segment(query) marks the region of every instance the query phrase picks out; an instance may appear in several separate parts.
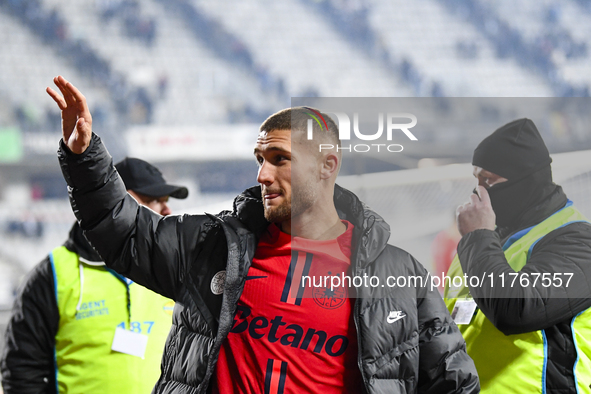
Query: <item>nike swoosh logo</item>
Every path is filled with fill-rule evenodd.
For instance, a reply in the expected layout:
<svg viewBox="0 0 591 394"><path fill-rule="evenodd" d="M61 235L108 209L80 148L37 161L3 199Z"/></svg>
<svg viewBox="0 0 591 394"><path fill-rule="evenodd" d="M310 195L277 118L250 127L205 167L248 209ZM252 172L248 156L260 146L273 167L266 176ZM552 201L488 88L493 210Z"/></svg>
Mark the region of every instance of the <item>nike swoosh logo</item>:
<svg viewBox="0 0 591 394"><path fill-rule="evenodd" d="M394 312L390 312L390 314L387 318L387 323L391 324L407 316L402 312L396 312L392 311Z"/></svg>
<svg viewBox="0 0 591 394"><path fill-rule="evenodd" d="M248 276L244 279L247 280L256 279L267 278L267 276Z"/></svg>

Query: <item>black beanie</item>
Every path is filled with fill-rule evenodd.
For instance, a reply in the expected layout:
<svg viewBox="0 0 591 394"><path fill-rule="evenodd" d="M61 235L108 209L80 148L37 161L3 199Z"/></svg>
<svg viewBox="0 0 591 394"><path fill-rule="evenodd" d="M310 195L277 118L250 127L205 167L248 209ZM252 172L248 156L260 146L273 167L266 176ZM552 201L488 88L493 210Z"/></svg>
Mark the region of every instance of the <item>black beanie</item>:
<svg viewBox="0 0 591 394"><path fill-rule="evenodd" d="M501 127L481 142L474 151L472 164L479 167L513 181L523 178L552 163L547 147L533 122L529 119L523 118L511 122Z"/></svg>

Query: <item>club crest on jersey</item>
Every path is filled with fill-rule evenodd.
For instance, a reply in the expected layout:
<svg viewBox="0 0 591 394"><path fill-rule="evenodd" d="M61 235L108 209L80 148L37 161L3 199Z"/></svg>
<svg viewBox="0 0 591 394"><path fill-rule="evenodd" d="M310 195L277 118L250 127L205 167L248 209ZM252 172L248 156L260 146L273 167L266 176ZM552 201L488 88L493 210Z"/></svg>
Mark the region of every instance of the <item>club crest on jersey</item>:
<svg viewBox="0 0 591 394"><path fill-rule="evenodd" d="M210 287L211 291L214 295L219 295L223 293L224 289L225 282L226 276L226 272L227 271L224 270L217 272L214 276L211 281Z"/></svg>
<svg viewBox="0 0 591 394"><path fill-rule="evenodd" d="M331 288L329 287L313 287L312 292L313 298L317 305L325 309L336 309L343 305L347 297L347 289L343 286L338 287ZM331 275L330 271L328 274Z"/></svg>

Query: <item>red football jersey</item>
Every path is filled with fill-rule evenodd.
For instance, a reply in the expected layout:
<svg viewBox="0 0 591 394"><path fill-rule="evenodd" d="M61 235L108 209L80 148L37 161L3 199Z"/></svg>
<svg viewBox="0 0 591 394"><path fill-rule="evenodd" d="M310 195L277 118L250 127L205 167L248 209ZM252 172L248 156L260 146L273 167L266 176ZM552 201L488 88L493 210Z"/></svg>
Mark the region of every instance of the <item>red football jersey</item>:
<svg viewBox="0 0 591 394"><path fill-rule="evenodd" d="M277 226L271 225L260 241L245 283L244 290L239 300L232 330L222 345L217 366L214 392L225 393L302 393L306 392L327 394L356 393L362 392L362 381L357 362L357 339L352 310L354 300L347 297L347 289L343 286L331 288L330 280L326 283L320 280L324 277L350 275L350 260L353 225L345 221L347 231L334 240L317 241L294 237L280 231ZM305 287L301 286L306 276Z"/></svg>

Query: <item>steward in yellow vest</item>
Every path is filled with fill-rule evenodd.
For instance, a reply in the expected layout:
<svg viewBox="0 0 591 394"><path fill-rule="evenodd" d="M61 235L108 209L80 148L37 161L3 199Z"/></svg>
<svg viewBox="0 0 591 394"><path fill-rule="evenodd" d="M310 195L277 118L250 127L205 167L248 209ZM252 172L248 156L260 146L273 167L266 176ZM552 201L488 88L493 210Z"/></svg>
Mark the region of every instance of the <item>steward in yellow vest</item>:
<svg viewBox="0 0 591 394"><path fill-rule="evenodd" d="M160 365L166 339L171 327L174 302L137 284L107 268L83 234L78 224L74 224L66 245L54 249L44 261L37 265L29 275L16 300L6 334L6 348L1 361L2 383L5 394L51 393L72 394L106 393L147 394L151 392L161 373ZM189 193L185 187L167 184L159 170L151 164L137 158L127 158L115 165L126 186L127 191L139 204L163 216L169 215L171 211L167 204L169 197L184 199Z"/></svg>
<svg viewBox="0 0 591 394"><path fill-rule="evenodd" d="M2 365L5 393L114 393L149 394L160 375L160 362L166 339L171 326L174 302L122 277L105 267L100 258L84 238L79 226L75 224L65 245L57 248L30 273L15 306L15 310L7 331L7 349ZM112 346L117 328L123 328L129 332L144 336L147 341L143 357L113 350Z"/></svg>
<svg viewBox="0 0 591 394"><path fill-rule="evenodd" d="M561 187L553 184L548 151L534 124L528 119L520 119L501 127L479 145L474 154L474 173L480 184L469 202L458 208L458 228L463 237L458 246L458 253L449 270L444 295L448 307L465 338L468 352L476 364L483 393L591 393L591 259L591 225L566 197Z"/></svg>

